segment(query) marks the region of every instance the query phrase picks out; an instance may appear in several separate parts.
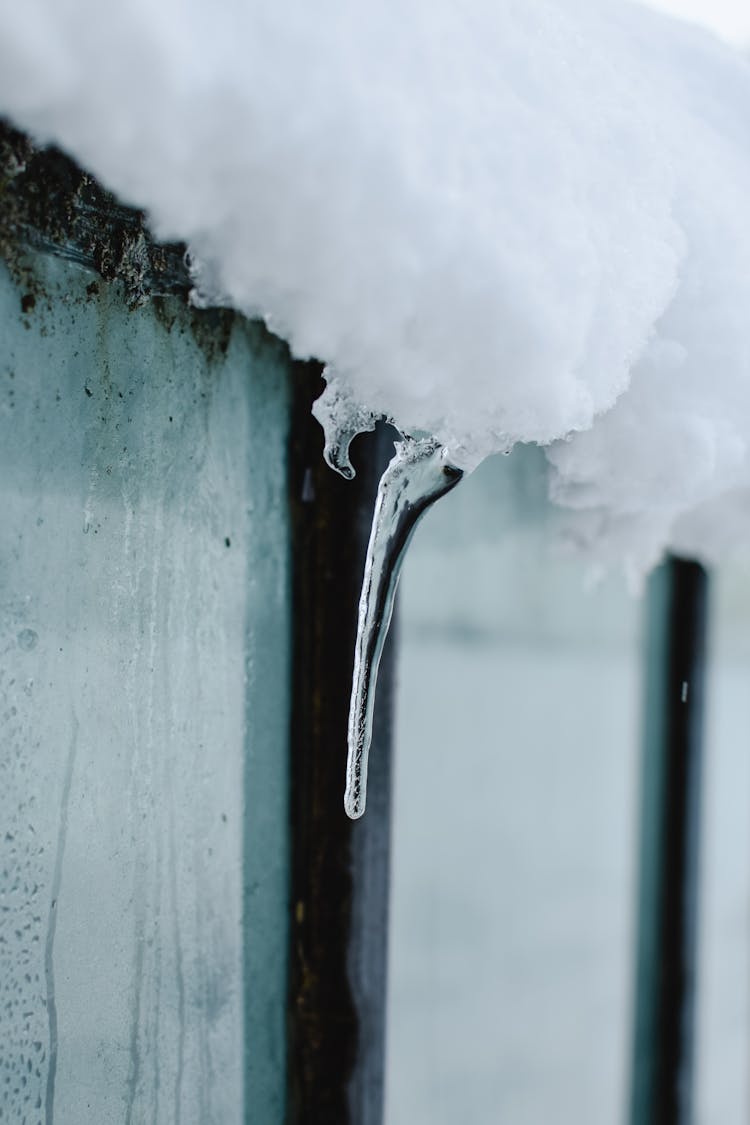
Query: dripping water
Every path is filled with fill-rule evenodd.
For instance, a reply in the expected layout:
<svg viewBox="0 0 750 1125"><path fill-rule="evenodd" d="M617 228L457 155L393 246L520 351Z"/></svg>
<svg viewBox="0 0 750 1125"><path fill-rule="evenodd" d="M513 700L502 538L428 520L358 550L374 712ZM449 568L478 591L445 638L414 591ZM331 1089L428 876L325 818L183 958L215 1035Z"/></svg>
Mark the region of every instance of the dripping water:
<svg viewBox="0 0 750 1125"><path fill-rule="evenodd" d="M366 558L363 582L359 604L357 634L348 727L348 756L344 804L346 812L353 819L359 818L365 811L368 758L372 734L372 723L376 685L381 654L391 619L396 590L404 557L418 521L435 502L458 484L464 472L449 462L445 448L432 438L416 439L408 437L396 444L396 451L379 482Z"/></svg>

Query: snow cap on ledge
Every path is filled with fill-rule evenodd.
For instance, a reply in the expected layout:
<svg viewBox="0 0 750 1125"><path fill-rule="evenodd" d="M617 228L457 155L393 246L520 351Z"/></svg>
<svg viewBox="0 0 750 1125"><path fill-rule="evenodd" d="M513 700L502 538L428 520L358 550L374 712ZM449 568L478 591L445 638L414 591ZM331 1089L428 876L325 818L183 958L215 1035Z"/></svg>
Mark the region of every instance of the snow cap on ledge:
<svg viewBox="0 0 750 1125"><path fill-rule="evenodd" d="M743 490L750 487L750 65L707 33L621 0L384 0L374 2L203 0L115 0L104 7L89 0L5 0L0 13L0 110L41 139L60 143L127 201L146 208L157 237L187 239L216 290L287 338L296 354L325 360L336 401L392 417L402 429L434 433L463 468L523 440L548 445L553 498L580 511L583 537L647 566L667 544L690 541L690 511L698 506L703 554L720 542L725 521L709 518L717 497L724 513L746 507Z"/></svg>

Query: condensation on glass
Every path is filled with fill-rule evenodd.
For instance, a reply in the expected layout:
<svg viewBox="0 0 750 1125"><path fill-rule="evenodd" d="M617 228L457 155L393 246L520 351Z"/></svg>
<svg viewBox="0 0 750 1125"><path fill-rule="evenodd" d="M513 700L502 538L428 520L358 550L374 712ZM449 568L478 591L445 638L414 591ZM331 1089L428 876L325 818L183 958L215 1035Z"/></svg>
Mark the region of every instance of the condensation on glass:
<svg viewBox="0 0 750 1125"><path fill-rule="evenodd" d="M240 1123L247 1091L264 1120L282 1119L284 1006L287 665L287 546L284 463L288 389L284 353L257 328L223 315L194 314L174 298L130 313L120 291L61 261L38 255L12 278L0 263L0 835L0 1118L14 1123Z"/></svg>

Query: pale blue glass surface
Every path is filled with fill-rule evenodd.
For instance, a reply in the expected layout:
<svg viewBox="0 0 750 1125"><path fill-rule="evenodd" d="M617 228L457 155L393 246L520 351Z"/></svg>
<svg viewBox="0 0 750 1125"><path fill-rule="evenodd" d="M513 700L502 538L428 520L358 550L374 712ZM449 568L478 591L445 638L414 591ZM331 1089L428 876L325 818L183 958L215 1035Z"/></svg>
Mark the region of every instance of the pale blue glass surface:
<svg viewBox="0 0 750 1125"><path fill-rule="evenodd" d="M246 1119L279 1122L283 1115L286 934L289 605L285 466L289 392L286 354L258 328L224 314L194 314L174 298L129 312L119 288L61 261L39 255L12 278L0 264L0 847L0 1105L7 1122L109 1125L160 1123L235 1125Z"/></svg>

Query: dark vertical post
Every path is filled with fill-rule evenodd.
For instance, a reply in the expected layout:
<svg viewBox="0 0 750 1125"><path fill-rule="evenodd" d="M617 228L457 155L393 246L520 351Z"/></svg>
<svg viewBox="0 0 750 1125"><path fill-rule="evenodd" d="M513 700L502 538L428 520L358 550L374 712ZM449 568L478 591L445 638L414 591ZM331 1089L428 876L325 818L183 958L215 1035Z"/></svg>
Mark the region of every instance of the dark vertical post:
<svg viewBox="0 0 750 1125"><path fill-rule="evenodd" d="M394 449L386 427L357 439L352 450L357 476L348 482L328 468L322 458L323 432L310 414L311 403L323 388L318 367L301 364L297 365L290 473L294 527L294 654L292 724L292 789L291 812L292 878L289 1031L289 1123L295 1125L378 1125L382 1119L390 804L390 724L393 646L388 643L382 659L371 759L367 810L361 821L351 822L343 812L347 726L359 594L378 480Z"/></svg>
<svg viewBox="0 0 750 1125"><path fill-rule="evenodd" d="M652 576L648 597L644 750L642 773L638 938L631 1125L689 1125L693 1119L693 1058L697 968L696 939L698 920L700 789L701 782L708 580L705 570L696 562L672 557Z"/></svg>

